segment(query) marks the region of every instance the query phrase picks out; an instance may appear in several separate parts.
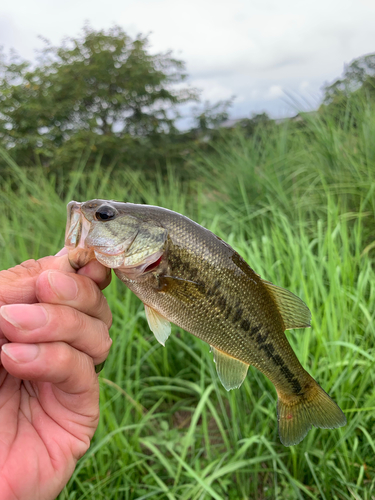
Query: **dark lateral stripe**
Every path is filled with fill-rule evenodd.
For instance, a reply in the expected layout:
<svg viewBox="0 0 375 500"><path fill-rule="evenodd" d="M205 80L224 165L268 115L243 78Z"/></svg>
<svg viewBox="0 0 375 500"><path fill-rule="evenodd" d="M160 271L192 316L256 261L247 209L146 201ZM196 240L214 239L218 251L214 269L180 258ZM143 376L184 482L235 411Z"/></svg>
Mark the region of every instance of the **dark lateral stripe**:
<svg viewBox="0 0 375 500"><path fill-rule="evenodd" d="M275 350L274 346L270 343L266 343L260 342L259 345L260 349L264 350L266 356L276 364L279 368L281 372L285 377L289 384L291 385L293 393L298 394L303 390L297 378L285 364L282 358L279 354L273 354Z"/></svg>
<svg viewBox="0 0 375 500"><path fill-rule="evenodd" d="M261 323L260 325L253 326L251 329L250 334L253 335L257 334L261 329L262 327Z"/></svg>
<svg viewBox="0 0 375 500"><path fill-rule="evenodd" d="M264 350L267 357L271 359L273 358L273 353L275 349L273 345L270 343L266 343L268 344L263 344L259 347Z"/></svg>
<svg viewBox="0 0 375 500"><path fill-rule="evenodd" d="M275 348L272 342L267 341L269 337L269 332L264 330L262 332L262 324L255 325L251 327L250 321L246 319L242 319L239 326L244 331L248 333L258 345L259 349L263 350L268 359L273 362L280 371L291 386L293 393L297 394L301 392L302 388L298 380L285 363L280 354L274 354ZM236 308L233 318L233 322L239 321L242 314L242 309L238 307ZM229 315L232 308L228 308L227 318Z"/></svg>
<svg viewBox="0 0 375 500"><path fill-rule="evenodd" d="M259 333L256 338L257 343L261 344L265 342L267 339L267 335L262 335Z"/></svg>
<svg viewBox="0 0 375 500"><path fill-rule="evenodd" d="M223 312L225 311L227 302L224 296L220 295L219 295L216 300L216 303L220 310Z"/></svg>
<svg viewBox="0 0 375 500"><path fill-rule="evenodd" d="M245 331L246 333L250 328L250 321L245 319L241 321L240 325L241 329Z"/></svg>
<svg viewBox="0 0 375 500"><path fill-rule="evenodd" d="M239 321L242 317L243 310L242 308L238 307L235 311L232 322L235 323Z"/></svg>
<svg viewBox="0 0 375 500"><path fill-rule="evenodd" d="M294 378L291 382L293 388L293 392L296 394L298 394L302 391L302 387L297 379L298 378Z"/></svg>
<svg viewBox="0 0 375 500"><path fill-rule="evenodd" d="M273 356L273 360L276 365L280 366L284 365L284 363L280 355L278 354L277 354Z"/></svg>
<svg viewBox="0 0 375 500"><path fill-rule="evenodd" d="M226 313L225 319L227 320L229 317L231 313L232 309L232 307L230 306L228 306Z"/></svg>

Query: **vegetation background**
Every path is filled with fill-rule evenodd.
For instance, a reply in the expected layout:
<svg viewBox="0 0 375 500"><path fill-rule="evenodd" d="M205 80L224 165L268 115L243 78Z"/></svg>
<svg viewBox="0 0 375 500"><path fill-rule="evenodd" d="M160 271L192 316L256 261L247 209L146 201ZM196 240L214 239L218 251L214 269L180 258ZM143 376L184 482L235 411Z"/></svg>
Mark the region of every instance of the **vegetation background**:
<svg viewBox="0 0 375 500"><path fill-rule="evenodd" d="M228 241L262 277L287 288L302 298L312 310L312 329L286 333L300 361L347 414L348 426L335 430L313 429L299 445L285 449L277 437L276 398L273 385L252 367L241 389L227 393L219 383L208 345L175 326L165 348L159 345L148 328L142 304L115 278L105 293L115 318L111 333L115 343L101 376L101 420L90 450L81 460L59 500L108 499L338 499L373 500L375 496L375 278L374 274L375 154L375 54L353 61L342 77L326 89L325 100L319 110L277 124L263 114L241 122L231 130L218 126L227 117L227 102L198 108L194 128L180 133L175 125L175 104L198 98L195 90L183 88L183 64L166 54L153 58L147 54L147 38L132 40L117 27L110 32L84 31L82 37L59 48L48 47L39 65L33 68L23 61L2 59L0 86L0 207L0 268L7 268L24 260L55 253L63 245L67 201L101 198L160 205L185 214Z"/></svg>

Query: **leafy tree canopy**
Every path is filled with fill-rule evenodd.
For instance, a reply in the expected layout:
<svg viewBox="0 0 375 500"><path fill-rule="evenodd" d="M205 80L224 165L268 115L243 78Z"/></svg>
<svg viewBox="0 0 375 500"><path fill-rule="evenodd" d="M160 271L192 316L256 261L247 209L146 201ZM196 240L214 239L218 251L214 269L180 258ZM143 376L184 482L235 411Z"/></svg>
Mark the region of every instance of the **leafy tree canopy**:
<svg viewBox="0 0 375 500"><path fill-rule="evenodd" d="M324 88L325 92L324 101L325 104L329 104L334 101L343 97L347 97L351 94L361 89L365 89L375 94L375 53L362 56L352 61L349 65L345 66L343 76Z"/></svg>
<svg viewBox="0 0 375 500"><path fill-rule="evenodd" d="M176 109L178 104L197 99L197 91L182 85L186 77L183 62L172 57L170 52L150 55L147 37L139 36L132 40L120 27L114 27L107 31L95 31L86 25L80 38L66 38L61 47L55 47L46 42L36 65L13 58L9 64L3 55L0 59L0 142L7 147L21 164L32 164L37 161L47 165L58 149L64 147L57 157L68 161L71 154L90 144L111 156L120 155L136 158L142 148L151 154L166 138L176 133L175 122L178 115Z"/></svg>

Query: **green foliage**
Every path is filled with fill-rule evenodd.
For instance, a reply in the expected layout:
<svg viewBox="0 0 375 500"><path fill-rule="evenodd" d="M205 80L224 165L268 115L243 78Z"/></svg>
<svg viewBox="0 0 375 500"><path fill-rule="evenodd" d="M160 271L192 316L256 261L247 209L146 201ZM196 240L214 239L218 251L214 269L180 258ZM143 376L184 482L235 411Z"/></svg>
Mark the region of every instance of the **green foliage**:
<svg viewBox="0 0 375 500"><path fill-rule="evenodd" d="M186 214L227 240L259 274L299 295L312 310L312 329L286 333L302 364L343 409L349 421L346 427L334 430L312 429L299 446L284 448L277 437L275 391L265 377L252 368L241 389L226 392L218 380L209 346L175 326L165 348L158 344L148 328L142 304L115 278L105 293L115 318L111 332L115 343L101 376L101 420L90 450L80 461L60 500L134 499L223 500L264 499L373 500L375 493L375 347L375 243L374 239L375 191L375 117L370 100L357 117L358 126L349 120L345 127L318 114L304 116L304 123L285 122L248 138L239 133L216 148L215 154L201 155L192 166L200 178L183 182L173 169L150 182L140 172L103 169L99 155L89 168L84 158L66 178L47 176L43 170L27 171L18 167L5 153L2 160L7 163L0 188L0 201L3 211L0 226L0 268L5 268L28 258L54 253L63 245L66 201L98 197L160 205Z"/></svg>
<svg viewBox="0 0 375 500"><path fill-rule="evenodd" d="M110 163L119 158L125 163L136 166L141 158L144 164L150 161L154 165L174 150L168 147L177 133L174 122L177 116L176 105L196 99L196 92L181 85L185 78L184 64L167 53L150 55L147 37L139 36L133 40L119 27L98 31L85 27L81 37L66 39L61 47L46 46L40 55L38 64L34 67L23 61L14 60L8 65L2 57L0 88L0 141L12 152L12 156L22 165L34 165L53 166L69 165L82 151L90 148L102 155L104 163Z"/></svg>
<svg viewBox="0 0 375 500"><path fill-rule="evenodd" d="M216 147L216 153L209 155L203 155L195 160L195 165L213 202L221 207L228 230L241 213L245 231L248 223L254 224L254 218L260 214L268 218L268 207L271 202L277 203L289 220L303 219L307 226L316 219L311 207L318 211L320 217L326 217L326 198L328 190L343 212L363 213L363 223L366 229L364 237L369 243L373 237L375 202L374 190L375 152L373 140L375 133L375 101L363 99L359 108L353 100L348 105L348 115L353 117L344 123L338 122L332 117L314 113L301 114L301 121L288 120L278 125L272 122L265 127L260 127L248 138L239 130ZM366 197L362 194L366 188L370 189Z"/></svg>
<svg viewBox="0 0 375 500"><path fill-rule="evenodd" d="M357 116L363 115L363 108L369 100L375 103L375 54L368 54L352 61L349 65L345 67L343 76L324 88L325 92L323 103L319 110L320 114L326 119L330 120L334 119L344 127L351 121L358 127Z"/></svg>
<svg viewBox="0 0 375 500"><path fill-rule="evenodd" d="M195 125L192 130L193 131L206 133L215 129L219 128L222 123L229 118L229 108L232 104L233 98L226 101L219 101L213 107L207 100L204 104L202 108L197 107L193 110L194 114Z"/></svg>
<svg viewBox="0 0 375 500"><path fill-rule="evenodd" d="M324 102L327 104L343 94L348 96L362 87L365 87L369 89L373 92L375 92L375 53L371 54L365 55L352 61L349 65L345 67L343 77L336 80L332 84L325 86L325 91Z"/></svg>
<svg viewBox="0 0 375 500"><path fill-rule="evenodd" d="M258 132L261 127L263 131L273 127L274 121L269 117L267 113L263 112L264 113L254 114L248 119L244 119L239 122L238 126L244 133L245 137L250 137Z"/></svg>

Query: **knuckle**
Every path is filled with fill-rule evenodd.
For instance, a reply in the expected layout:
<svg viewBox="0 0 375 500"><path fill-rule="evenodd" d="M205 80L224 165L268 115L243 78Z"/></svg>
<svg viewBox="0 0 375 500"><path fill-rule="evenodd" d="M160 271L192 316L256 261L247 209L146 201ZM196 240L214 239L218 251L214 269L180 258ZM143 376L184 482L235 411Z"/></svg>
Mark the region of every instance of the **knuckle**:
<svg viewBox="0 0 375 500"><path fill-rule="evenodd" d="M87 288L87 292L91 294L96 296L99 295L99 290L96 284L91 278L87 277L83 277L83 279L85 283Z"/></svg>
<svg viewBox="0 0 375 500"><path fill-rule="evenodd" d="M28 259L30 260L25 261L20 264L0 272L0 278L6 280L32 278L39 275L43 271L43 267L41 263L37 260L33 259Z"/></svg>
<svg viewBox="0 0 375 500"><path fill-rule="evenodd" d="M78 310L74 308L70 308L69 310L71 314L69 321L74 327L75 331L80 332L85 332L87 329L87 316Z"/></svg>
<svg viewBox="0 0 375 500"><path fill-rule="evenodd" d="M98 330L98 340L95 344L91 351L91 356L95 361L99 360L100 361L106 358L109 352L112 342L109 336L108 329L104 323L100 321L97 326Z"/></svg>
<svg viewBox="0 0 375 500"><path fill-rule="evenodd" d="M95 282L90 279L91 278L84 277L83 284L84 282L83 293L85 300L89 301L89 303L91 307L96 309L100 303L101 298L101 294L99 289L95 283Z"/></svg>
<svg viewBox="0 0 375 500"><path fill-rule="evenodd" d="M104 322L109 329L112 324L112 315L110 310L106 299L100 290L95 282L88 278L87 283L87 288L85 291L85 296L90 302L90 310L94 311L94 316Z"/></svg>
<svg viewBox="0 0 375 500"><path fill-rule="evenodd" d="M71 349L69 349L67 345L63 343L60 343L58 349L55 350L55 354L54 365L58 367L66 367L70 365L72 358L72 354Z"/></svg>
<svg viewBox="0 0 375 500"><path fill-rule="evenodd" d="M107 302L105 298L104 299L104 300L102 320L105 324L108 330L111 328L113 320L112 314Z"/></svg>
<svg viewBox="0 0 375 500"><path fill-rule="evenodd" d="M34 288L33 281L42 271L42 267L40 263L33 258L14 267L0 272L0 304L3 304L15 302L28 302L27 298ZM19 285L21 281L22 286Z"/></svg>
<svg viewBox="0 0 375 500"><path fill-rule="evenodd" d="M23 262L18 266L17 266L13 269L21 268L25 270L27 270L26 271L30 277L34 277L42 272L43 268L39 261L38 261L34 259L30 259L28 260Z"/></svg>

